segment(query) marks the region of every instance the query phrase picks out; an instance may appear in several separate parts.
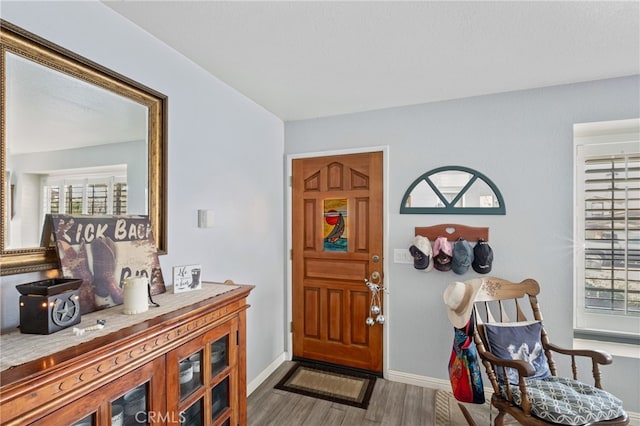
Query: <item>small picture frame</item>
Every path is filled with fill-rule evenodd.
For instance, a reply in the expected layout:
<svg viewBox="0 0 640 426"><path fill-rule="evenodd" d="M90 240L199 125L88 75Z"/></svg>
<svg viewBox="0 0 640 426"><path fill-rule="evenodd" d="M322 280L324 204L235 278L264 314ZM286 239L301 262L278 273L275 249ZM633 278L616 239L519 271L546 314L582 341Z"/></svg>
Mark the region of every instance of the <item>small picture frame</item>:
<svg viewBox="0 0 640 426"><path fill-rule="evenodd" d="M173 283L174 293L178 293L201 289L202 285L201 276L201 265L197 264L192 265L174 266L173 268Z"/></svg>

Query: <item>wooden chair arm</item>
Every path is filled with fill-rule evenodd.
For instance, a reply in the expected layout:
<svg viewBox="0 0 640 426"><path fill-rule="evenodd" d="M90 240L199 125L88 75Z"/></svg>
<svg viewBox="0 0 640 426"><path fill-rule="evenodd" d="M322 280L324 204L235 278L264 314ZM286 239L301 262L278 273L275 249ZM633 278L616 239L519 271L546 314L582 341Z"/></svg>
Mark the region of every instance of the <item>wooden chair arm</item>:
<svg viewBox="0 0 640 426"><path fill-rule="evenodd" d="M527 362L522 360L512 360L500 358L496 356L489 352L485 352L483 353L479 353L480 357L485 360L496 366L513 368L517 370L520 377L526 377L535 375L535 370L533 366Z"/></svg>
<svg viewBox="0 0 640 426"><path fill-rule="evenodd" d="M581 356L590 358L594 361L602 365L606 365L611 364L613 360L612 356L608 353L603 351L598 350L580 349L569 349L560 347L551 343L549 343L546 345L548 349L561 354L573 356Z"/></svg>
<svg viewBox="0 0 640 426"><path fill-rule="evenodd" d="M546 349L551 351L570 356L571 360L572 375L574 380L578 380L578 370L576 360L576 356L591 358L592 370L592 374L595 387L602 389L601 380L601 374L599 369L599 365L607 365L612 363L613 359L611 355L604 351L583 349L572 349L562 348L548 342L545 346ZM552 374L555 374L555 366L550 364Z"/></svg>
<svg viewBox="0 0 640 426"><path fill-rule="evenodd" d="M522 360L512 360L499 358L489 352L479 352L480 358L491 364L494 371L498 368L502 368L505 376L507 375L505 368L513 368L517 370L518 374L518 388L520 389L521 397L521 407L526 416L530 416L531 405L529 399L525 381L525 377L533 376L535 374L535 370L533 366L527 362ZM504 383L506 394L506 400L511 404L512 396L511 386L507 379ZM495 392L500 393L499 389L494 387Z"/></svg>

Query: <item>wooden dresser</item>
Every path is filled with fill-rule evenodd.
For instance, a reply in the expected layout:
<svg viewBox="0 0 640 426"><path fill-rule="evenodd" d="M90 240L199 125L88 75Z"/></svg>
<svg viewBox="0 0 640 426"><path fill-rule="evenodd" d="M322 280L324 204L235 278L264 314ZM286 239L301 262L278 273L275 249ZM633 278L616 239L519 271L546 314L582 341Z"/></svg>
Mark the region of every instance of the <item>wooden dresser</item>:
<svg viewBox="0 0 640 426"><path fill-rule="evenodd" d="M75 336L70 328L47 336L12 333L1 336L0 351L3 363L0 375L0 425L130 425L137 424L246 425L246 310L249 306L245 301L253 286L204 283L203 289L184 293L153 296L161 306L139 315L124 315L120 306L82 316L80 327L95 326L97 319L106 318L106 328Z"/></svg>

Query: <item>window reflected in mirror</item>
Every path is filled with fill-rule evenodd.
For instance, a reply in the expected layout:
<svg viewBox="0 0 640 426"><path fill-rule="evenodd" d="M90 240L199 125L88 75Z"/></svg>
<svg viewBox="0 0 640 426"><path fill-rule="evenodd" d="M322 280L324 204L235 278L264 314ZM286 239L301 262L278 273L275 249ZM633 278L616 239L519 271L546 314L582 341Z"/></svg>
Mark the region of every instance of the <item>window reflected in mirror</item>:
<svg viewBox="0 0 640 426"><path fill-rule="evenodd" d="M39 194L38 198L33 197L36 204L29 209L24 209L24 205L19 207L21 228L18 233L13 230L14 221L9 221L8 236L5 246L11 248L38 246L41 240L41 232L46 214L119 215L124 215L128 213L128 201L127 168L126 164L104 167L58 170L41 173L27 173L21 174L20 183L25 193Z"/></svg>

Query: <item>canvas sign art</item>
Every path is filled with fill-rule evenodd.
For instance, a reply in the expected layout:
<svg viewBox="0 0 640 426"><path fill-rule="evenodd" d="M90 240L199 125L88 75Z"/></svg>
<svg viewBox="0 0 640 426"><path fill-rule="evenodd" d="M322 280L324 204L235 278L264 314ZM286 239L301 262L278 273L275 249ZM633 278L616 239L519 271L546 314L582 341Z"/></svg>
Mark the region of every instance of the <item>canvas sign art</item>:
<svg viewBox="0 0 640 426"><path fill-rule="evenodd" d="M196 265L191 265L177 266L173 268L173 285L174 293L178 293L183 292L200 289L202 288L201 274L202 266L198 264Z"/></svg>
<svg viewBox="0 0 640 426"><path fill-rule="evenodd" d="M147 216L95 216L51 214L46 217L43 238L45 240L52 236L60 261L63 278L77 278L83 281L80 287L80 301L81 313L86 313L118 305L123 303L123 283L126 278L142 276L149 279L151 295L164 293L166 289L149 220Z"/></svg>

